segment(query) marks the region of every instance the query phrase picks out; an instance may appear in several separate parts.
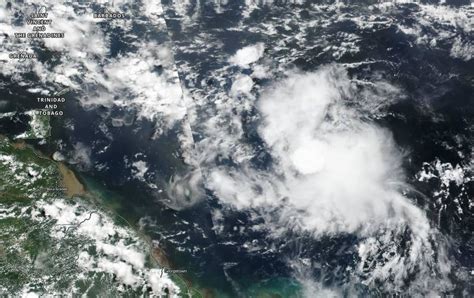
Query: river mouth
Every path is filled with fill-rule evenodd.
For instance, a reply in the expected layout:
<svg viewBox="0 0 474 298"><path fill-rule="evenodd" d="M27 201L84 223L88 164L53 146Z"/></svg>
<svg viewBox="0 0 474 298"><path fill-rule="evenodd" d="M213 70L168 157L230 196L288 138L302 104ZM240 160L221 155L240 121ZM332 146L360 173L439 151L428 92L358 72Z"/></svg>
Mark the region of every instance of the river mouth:
<svg viewBox="0 0 474 298"><path fill-rule="evenodd" d="M77 195L77 196L81 196L85 194L85 190L83 185L81 183L77 178L74 173L63 164L59 162L58 167L60 172L63 178L62 180L64 185L66 189L66 194L69 198L70 197Z"/></svg>

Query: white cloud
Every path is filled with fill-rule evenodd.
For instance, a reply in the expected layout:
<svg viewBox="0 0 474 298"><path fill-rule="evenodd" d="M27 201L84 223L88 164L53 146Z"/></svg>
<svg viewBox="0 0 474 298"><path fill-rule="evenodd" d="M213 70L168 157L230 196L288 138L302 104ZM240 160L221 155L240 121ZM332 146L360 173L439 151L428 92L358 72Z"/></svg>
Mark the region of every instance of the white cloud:
<svg viewBox="0 0 474 298"><path fill-rule="evenodd" d="M171 55L167 47L153 42L144 42L139 45L139 51L121 56L116 59L110 61L104 68L105 77L101 77L102 81L102 85L106 88L103 93L104 98L108 94L114 95L117 94L118 98L113 99L113 104L127 108L136 107L138 111L138 117L153 120L160 120L166 128L170 128L178 121L183 119L186 113L186 109L184 105L181 88L179 82L178 74L174 68ZM155 73L154 68L159 65L164 67L161 74ZM86 104L96 105L95 100L89 100ZM127 94L130 96L123 96Z"/></svg>
<svg viewBox="0 0 474 298"><path fill-rule="evenodd" d="M132 172L135 177L140 180L144 182L145 178L144 176L148 170L148 166L146 162L144 161L139 160L132 163Z"/></svg>
<svg viewBox="0 0 474 298"><path fill-rule="evenodd" d="M81 142L77 142L73 147L72 156L69 162L73 164L77 164L84 169L88 169L92 166L91 153L91 148L87 146L83 143Z"/></svg>
<svg viewBox="0 0 474 298"><path fill-rule="evenodd" d="M204 196L202 186L202 176L201 172L199 168L191 169L186 173L182 175L178 174L172 176L166 188L167 198L163 201L167 206L176 210L180 210L194 205L204 199Z"/></svg>
<svg viewBox="0 0 474 298"><path fill-rule="evenodd" d="M154 295L163 295L166 288L171 293L171 297L176 297L179 293L179 288L175 285L166 272L161 272L161 268L151 268L145 263L151 249L149 245L137 236L135 232L126 227L117 225L108 215L98 210L91 210L85 205L74 203L68 203L62 200L45 201L41 200L34 205L33 219L39 221L45 220L40 211L42 210L48 221L53 220L51 236L58 239L64 238L68 234L88 238L87 245L79 247L77 265L87 274L98 272L113 274L119 282L118 289L122 284L128 285L135 289L146 289L147 286L151 287ZM92 247L95 252L93 256L88 253Z"/></svg>
<svg viewBox="0 0 474 298"><path fill-rule="evenodd" d="M143 0L142 4L143 6L143 14L154 21L155 22L163 22L164 24L164 19L162 15L163 13L163 9L162 5L159 1L149 0Z"/></svg>
<svg viewBox="0 0 474 298"><path fill-rule="evenodd" d="M132 272L132 266L123 262L113 262L106 259L102 259L97 263L98 268L104 271L104 272L111 273L115 275L119 281L126 285L137 286L137 283L141 280Z"/></svg>
<svg viewBox="0 0 474 298"><path fill-rule="evenodd" d="M167 279L167 274L162 272L162 270L155 269L151 269L147 274L148 282L151 286L153 292L156 293L165 293L165 289L167 289L170 297L178 297L179 292L177 290L176 285L174 285L172 281L168 278Z"/></svg>
<svg viewBox="0 0 474 298"><path fill-rule="evenodd" d="M137 268L143 268L145 261L145 255L141 252L138 251L123 244L123 240L113 245L107 243L103 243L97 242L97 248L101 251L110 256L116 256Z"/></svg>
<svg viewBox="0 0 474 298"><path fill-rule="evenodd" d="M303 174L309 174L316 173L324 169L326 163L325 158L328 154L330 148L328 144L318 140L311 140L302 143L301 146L292 152L290 156L291 161L297 170Z"/></svg>
<svg viewBox="0 0 474 298"><path fill-rule="evenodd" d="M251 78L247 75L238 75L234 80L231 87L230 93L232 96L245 95L250 95L250 92L254 84Z"/></svg>
<svg viewBox="0 0 474 298"><path fill-rule="evenodd" d="M256 65L252 68L252 72L251 76L255 78L260 79L267 78L271 76L271 72L269 68L269 67L262 65Z"/></svg>
<svg viewBox="0 0 474 298"><path fill-rule="evenodd" d="M238 50L229 60L230 63L237 65L241 67L246 67L250 64L257 61L262 57L264 52L264 48L265 48L263 43L257 43L257 44L244 47L244 48Z"/></svg>
<svg viewBox="0 0 474 298"><path fill-rule="evenodd" d="M268 214L267 228L277 238L284 229L309 232L316 237L349 233L358 235L362 239L378 238L378 246L365 245L371 240L362 241L360 248L361 266L380 252L383 247L397 245L397 239L408 229L412 235L408 256L387 255L385 263L376 264L380 267L362 278L368 283L392 280L390 287L400 290L408 273L418 272L413 284L428 283L434 287L448 287L447 283L440 282L445 280L449 262L444 256L443 251L434 247L431 242L436 233L432 230L424 212L410 201L401 191L406 187L401 167L402 155L397 149L388 131L362 119L359 110L363 111L375 101L386 92L398 92L397 88L388 88L385 83L373 85L383 89L369 95L367 90L361 92L348 77L344 69L337 67L325 67L313 73L289 72L286 78L268 86L259 99L258 107L261 117L259 133L274 161L272 171L261 171L256 169L245 159L240 160L238 168L222 165L217 167L209 165L204 168L207 186L226 204L241 209L259 209L263 214L277 206L281 212L275 226L274 214ZM345 104L349 101L358 103L350 107ZM363 275L362 266L356 276ZM238 135L227 136L235 141ZM234 147L220 147L228 150L232 151ZM432 258L433 254L438 254L438 259ZM439 275L433 278L435 270Z"/></svg>
<svg viewBox="0 0 474 298"><path fill-rule="evenodd" d="M47 29L48 32L64 32L64 38L44 39L44 44L34 40L24 39L14 43L8 38L5 43L5 53L44 48L61 53L54 66L49 62L42 62L32 58L22 62L8 58L2 53L0 58L7 60L0 71L3 75L11 76L13 81L17 81L40 90L45 94L50 94L68 87L76 91L82 105L86 108L119 106L136 112L138 118L156 122L157 135L166 131L184 118L186 111L169 41L165 39L158 41L135 34L131 25L132 21L117 20L108 22L112 28L120 28L129 43L131 50L125 50L115 57L110 57L110 43L112 30L106 31L98 24L100 20L93 18L93 11L91 7L86 7L80 10L75 9L73 3L59 3L49 0L42 3L47 7L48 17L53 21ZM133 1L115 1L113 10L124 11L136 22L146 22L156 33L166 33L166 24L162 15L163 11L161 3L154 1L146 1L135 9L130 6ZM0 3L0 10L9 16L0 20L0 31L11 35L15 32L31 32L30 25L15 23L14 12L24 12L32 6L13 2L12 9L7 12ZM40 79L28 82L24 74L33 71Z"/></svg>
<svg viewBox="0 0 474 298"><path fill-rule="evenodd" d="M465 42L463 42L461 38L456 38L453 44L450 52L450 56L454 58L458 58L467 61L471 60L474 54L474 47L473 42L469 40Z"/></svg>

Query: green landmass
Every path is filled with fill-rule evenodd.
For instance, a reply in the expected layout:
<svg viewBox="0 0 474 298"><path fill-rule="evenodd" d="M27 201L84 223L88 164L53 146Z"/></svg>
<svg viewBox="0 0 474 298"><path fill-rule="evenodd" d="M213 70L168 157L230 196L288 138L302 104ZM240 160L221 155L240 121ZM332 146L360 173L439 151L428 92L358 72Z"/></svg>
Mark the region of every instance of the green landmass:
<svg viewBox="0 0 474 298"><path fill-rule="evenodd" d="M101 200L84 191L68 195L68 187L75 187L76 191L78 181L72 172L67 172L69 184L64 184L65 165L61 170L58 163L41 155L23 141L12 141L5 137L0 137L0 238L0 295L21 296L33 293L40 295L67 295L73 294L95 297L152 297L156 291L161 291L162 296L203 297L199 292L191 288L178 276L169 275L164 284L155 281L162 275L161 270L153 256L147 240L129 226L127 221L99 204Z"/></svg>

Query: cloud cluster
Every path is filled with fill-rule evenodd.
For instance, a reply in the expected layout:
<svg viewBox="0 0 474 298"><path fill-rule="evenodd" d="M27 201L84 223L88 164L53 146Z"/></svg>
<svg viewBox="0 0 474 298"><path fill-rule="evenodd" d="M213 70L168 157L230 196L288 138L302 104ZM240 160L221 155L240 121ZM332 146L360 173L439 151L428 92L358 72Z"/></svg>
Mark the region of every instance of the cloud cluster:
<svg viewBox="0 0 474 298"><path fill-rule="evenodd" d="M152 269L145 264L149 251L147 251L148 245L128 228L120 226L113 222L107 214L96 210L91 211L87 206L78 203L69 204L59 200L45 201L41 200L36 203L31 217L38 221L44 220L41 211L48 220L54 222L51 232L51 237L62 239L71 235L75 237L85 237L88 241L80 246L75 266L79 266L82 273L78 278L88 278L91 274L98 273L110 274L116 277L118 283L117 288L120 292L126 289L124 286L139 290L149 287L152 289L152 295L164 295L167 291L173 298L179 294L179 289L170 278L168 274L160 269Z"/></svg>
<svg viewBox="0 0 474 298"><path fill-rule="evenodd" d="M230 63L237 65L241 67L245 67L250 66L248 65L257 61L262 57L264 50L264 44L262 43L257 43L257 44L249 46L244 47L238 50L229 60Z"/></svg>
<svg viewBox="0 0 474 298"><path fill-rule="evenodd" d="M2 35L1 40L4 50L0 57L3 61L0 73L23 85L27 85L32 93L51 95L65 88L69 88L79 93L80 103L86 108L93 108L99 106L125 108L130 111L135 110L138 118L157 122L157 127L161 131L167 130L183 119L186 111L183 102L182 94L166 31L166 25L163 17L161 4L145 0L142 7L131 7L131 1L114 2L115 4L102 4L110 9L126 12L130 20L110 20L107 30L100 24L101 20L93 18L94 10L90 7L77 8L72 4L60 4L53 1L44 1L44 5L52 22L47 30L53 32L64 32L64 38L37 40L18 40L13 38L15 32L31 32L31 26L17 20L16 14L27 15L35 10L36 4L14 4L8 8L4 5L0 5L0 13L6 17L0 20L0 31L7 35ZM8 58L8 54L23 51L35 53L45 50L59 54L53 62L30 59L22 62ZM132 23L146 23L154 32L153 37L145 32L134 33ZM118 38L127 41L127 46L117 54L113 54L114 49L113 40ZM38 79L28 81L26 73L33 73ZM121 37L113 36L114 29L122 32Z"/></svg>
<svg viewBox="0 0 474 298"><path fill-rule="evenodd" d="M369 99L367 92L359 92L342 67L329 66L312 73L290 72L283 78L266 87L257 104L260 117L258 131L273 161L271 171L258 169L247 159L242 159L238 167L223 165L205 168L206 184L222 202L243 210L258 210L264 217L268 217L268 231L276 237L287 229L297 232L309 232L315 237L355 234L362 239L358 247L360 262L360 278L367 284L390 281L391 285L386 287L396 290L403 288L410 274L415 274L412 283L420 287L424 282L441 289L450 286L445 280L451 266L443 250L433 246L431 241L436 238L436 232L432 229L424 212L406 196L407 186L401 169L402 155L394 143L390 132L366 120L361 112L365 109L351 103L363 97L365 105ZM400 254L396 250L401 237L408 232L410 238L408 251ZM274 210L273 206L279 208L279 217L275 223L274 214L266 214L266 210ZM362 269L370 262L375 266L368 274ZM386 258L381 262L375 259L382 252ZM372 95L373 100L378 100L379 92ZM392 253L384 252L390 247Z"/></svg>

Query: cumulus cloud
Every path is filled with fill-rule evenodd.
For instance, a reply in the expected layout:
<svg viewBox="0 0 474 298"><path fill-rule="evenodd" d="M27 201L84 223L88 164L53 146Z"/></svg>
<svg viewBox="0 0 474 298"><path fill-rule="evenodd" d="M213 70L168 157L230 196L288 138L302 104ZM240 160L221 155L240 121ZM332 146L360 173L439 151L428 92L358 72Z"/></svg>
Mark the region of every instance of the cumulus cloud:
<svg viewBox="0 0 474 298"><path fill-rule="evenodd" d="M136 286L140 280L135 276L132 270L132 266L123 262L113 262L106 259L101 259L97 265L100 269L108 273L114 274L123 284L131 286Z"/></svg>
<svg viewBox="0 0 474 298"><path fill-rule="evenodd" d="M202 177L200 169L197 168L184 174L176 174L172 177L168 183L166 190L167 194L167 198L164 202L167 206L176 210L180 210L194 205L199 202L204 198L204 194L202 188Z"/></svg>
<svg viewBox="0 0 474 298"><path fill-rule="evenodd" d="M275 83L261 96L258 106L262 119L259 131L275 161L275 170L279 177L255 171L250 167L241 167L241 173L221 167L211 171L210 182L222 198L234 197L235 201L228 200L239 207L254 207L260 204L272 204L284 197L289 198L289 202L297 210L305 210L304 222L301 227L320 233L354 232L365 226L368 220L383 222L389 215L391 204L402 199L398 192L398 188L403 182L403 176L400 169L400 154L396 149L389 133L381 128L365 123L357 118L356 112L345 107L342 98L349 96L353 89L350 81L343 70L338 68L327 68L315 73L305 74L297 73L291 74L285 80Z"/></svg>
<svg viewBox="0 0 474 298"><path fill-rule="evenodd" d="M356 70L349 73L364 73L371 78L350 77L340 68L327 68L309 73L296 72L284 73L294 61L309 61L307 48L320 52L315 60L305 66L310 68L329 57L334 61L344 58L359 59L351 55L363 48L362 36L347 32L331 33L343 19L365 32L382 30L401 24L400 29L420 43L451 50L451 56L469 60L469 44L465 39L472 30L472 20L468 16L468 6L459 9L452 6L412 4L414 9L400 11L399 4L386 2L373 4L372 8L381 12L377 18L365 13L341 14L340 9L348 5L341 2L317 5L317 9L304 18L298 13L285 13L285 6L274 7L282 17L254 22L251 11L261 4L270 4L275 1L244 1L249 7L242 6L242 22L229 30L241 33L251 32L265 40L265 47L272 57L266 61L257 49L248 44L227 60L230 64L252 69L251 77L267 79L252 88L239 88L245 85L235 76L229 91L220 89L229 77L229 65L212 72L213 80L222 83L203 87L196 84L197 74L207 75L210 68L217 67L214 63L199 63L182 58L182 74L195 100L191 107L197 111L192 123L197 137L197 159L201 162L206 184L225 206L265 217L268 230L276 237L290 230L312 234L316 238L355 234L359 240L356 251L360 266L353 275L366 284L387 283L399 290L408 288L409 278L422 294L427 289L450 288L443 281L450 265L442 249L443 243L431 227L422 208L413 203L401 166L404 156L396 146L389 131L371 122L385 113L384 108L403 97L399 88L383 80L386 74L371 73L373 63L398 63L398 61L377 61L370 58L345 65ZM190 1L177 1L168 6L182 16L180 31L194 34L202 6L192 6ZM176 45L181 53L198 52L220 52L218 44L221 31L217 34L207 31L204 38L191 43L178 39ZM215 211L215 231L221 231L225 216ZM314 27L331 29L313 35ZM282 78L267 86L261 86L276 76ZM275 225L275 215L266 210L278 210L279 217ZM251 97L243 96L240 90L250 90ZM408 243L406 250L401 252L400 242ZM282 33L279 27L288 29L288 34ZM232 71L241 71L233 66Z"/></svg>
<svg viewBox="0 0 474 298"><path fill-rule="evenodd" d="M111 61L104 68L105 76L101 82L105 89L101 94L102 98L109 96L110 100L114 104L125 108L136 107L138 110L138 116L152 120L157 120L159 114L164 118L163 123L168 128L172 127L176 121L182 120L186 112L182 98L182 94L177 73L172 65L171 54L165 46L159 45L153 42L145 43L139 44L139 50L134 53L129 53ZM129 94L129 98L121 96L117 99L113 97L118 93ZM165 66L161 74L154 71L157 66ZM89 100L86 104L96 105L95 100Z"/></svg>
<svg viewBox="0 0 474 298"><path fill-rule="evenodd" d="M233 82L231 87L230 94L233 96L237 96L241 94L245 95L249 95L252 88L254 84L250 76L246 75L238 75Z"/></svg>
<svg viewBox="0 0 474 298"><path fill-rule="evenodd" d="M145 255L132 248L128 247L121 241L114 245L106 243L97 243L97 248L102 251L107 255L112 256L116 256L129 263L137 268L143 268L145 261Z"/></svg>
<svg viewBox="0 0 474 298"><path fill-rule="evenodd" d="M74 144L74 148L71 154L72 156L69 162L73 164L78 164L81 168L82 169L88 169L92 166L91 153L91 148L87 146L84 143L80 142L76 142L78 143Z"/></svg>
<svg viewBox="0 0 474 298"><path fill-rule="evenodd" d="M64 32L64 38L38 40L6 38L4 42L5 51L0 56L0 60L5 60L0 73L28 86L45 95L50 95L67 87L77 92L81 103L86 109L101 106L111 108L117 106L136 112L137 118L156 122L157 132L164 132L183 119L186 111L169 41L159 35L166 32L166 24L162 15L163 11L160 2L143 0L143 5L131 8L132 1L117 1L101 5L116 11L126 11L133 21L112 20L108 23L112 30L105 29L100 26L101 19L93 18L93 7L84 7L80 10L76 9L73 4L63 4L48 0L43 3L52 22L47 28L48 32ZM30 32L32 27L24 22L17 22L16 14L27 14L34 11L36 5L14 3L8 11L1 3L0 10L7 17L0 19L0 31L12 36L14 32ZM7 58L10 52L28 52L37 53L42 49L61 54L54 58L54 63L40 61L36 59L28 59L22 62ZM121 31L129 46L116 55L111 54L111 43L113 28ZM135 33L132 24L136 18L145 23L157 33L152 36L145 32ZM30 81L25 74L31 72L39 78Z"/></svg>
<svg viewBox="0 0 474 298"><path fill-rule="evenodd" d="M83 244L79 245L77 263L73 264L78 266L84 274L78 277L79 280L96 272L111 274L116 278L118 290L124 285L129 286L136 290L144 290L150 287L152 291L151 295L161 296L168 292L172 298L179 294L179 288L161 268L150 268L146 261L149 256L149 245L139 238L136 233L127 227L118 225L106 214L98 210L91 211L87 205L56 200L49 201L39 200L33 207L33 220L38 221L47 220L52 223L51 238L62 239L71 235L84 237L88 240ZM94 254L89 253L94 250Z"/></svg>
<svg viewBox="0 0 474 298"><path fill-rule="evenodd" d="M367 262L383 251L383 247L396 246L399 238L409 229L411 237L408 255L388 254L385 262L377 264L378 269L363 277L366 282L372 282L393 280L392 285L394 289L400 289L409 273L418 273L416 283L429 283L434 286L449 286L437 282L433 275L440 274L437 278L444 279L449 269L449 261L431 243L435 234L422 210L413 204L402 192L407 188L401 165L403 156L394 143L391 134L386 130L363 119L357 105L346 105L362 96L365 102L371 98L358 90L341 67L327 67L313 73L290 72L285 78L267 87L259 99L257 107L261 118L258 131L273 159L273 171L260 171L245 160L236 168L223 165L207 170L206 183L222 201L239 209L259 209L264 214L268 206L280 206L279 226L269 226L270 233L278 237L284 226L295 231L307 231L316 237L352 233L363 239L359 248L361 264ZM377 239L377 245L371 247L369 239ZM432 257L435 252L439 254L437 259Z"/></svg>
<svg viewBox="0 0 474 298"><path fill-rule="evenodd" d="M263 43L258 43L254 45L247 46L238 50L229 60L230 63L237 65L241 67L246 67L250 64L259 60L263 55L264 50L265 48Z"/></svg>
<svg viewBox="0 0 474 298"><path fill-rule="evenodd" d="M146 174L148 170L148 166L146 162L141 160L138 160L132 163L132 174L138 179L142 181L145 181L145 174Z"/></svg>
<svg viewBox="0 0 474 298"><path fill-rule="evenodd" d="M450 56L454 58L464 59L462 60L467 61L468 61L472 59L474 51L474 46L471 41L469 41L463 42L461 38L456 38L453 44L450 52Z"/></svg>
<svg viewBox="0 0 474 298"><path fill-rule="evenodd" d="M186 108L164 19L162 5L159 1L141 0L139 4L131 0L103 1L98 5L84 6L74 2L58 3L52 0L45 0L43 3L52 22L46 29L52 32L63 32L65 38L37 40L12 38L14 32L31 31L31 26L17 16L35 11L37 4L32 5L21 2L12 2L7 10L6 4L0 4L0 10L6 17L0 19L0 30L11 37L0 36L0 41L5 47L5 53L0 53L0 60L6 60L0 69L2 75L23 86L27 86L29 92L50 95L60 92L73 92L68 95L68 101L75 101L86 110L101 109L100 114L103 118L97 129L111 141L113 136L108 126L136 125L141 130L139 119L154 125L152 142L172 130L174 141L186 147L191 147L193 142L190 130L185 122ZM77 164L82 170L91 170L95 161L93 157L106 151L110 146L101 149L94 144L86 144L77 141L70 152L62 152L71 164ZM149 172L150 165L140 160L131 164L132 175L155 190L159 187L148 181L154 175ZM51 59L28 59L24 62L7 58L9 53L22 50L38 54L45 51L55 53ZM126 13L126 20L103 20L92 17L97 8ZM187 185L190 180L176 179L171 184L174 188L171 192L175 195L179 193L176 180L183 181ZM96 163L96 169L107 170L106 165ZM193 162L183 152L183 162ZM74 114L65 116L74 119ZM147 29L136 30L137 26Z"/></svg>
<svg viewBox="0 0 474 298"><path fill-rule="evenodd" d="M389 206L398 194L396 188L401 184L400 157L394 146L389 133L378 127L364 123L358 119L354 111L345 108L342 102L343 98L351 93L351 83L342 69L329 68L310 74L295 74L283 81L276 84L261 97L259 107L263 120L260 133L277 161L279 169L285 176L286 195L297 209L306 210L308 214L303 227L322 232L353 232L365 225L367 220L383 221L387 217L390 210Z"/></svg>

